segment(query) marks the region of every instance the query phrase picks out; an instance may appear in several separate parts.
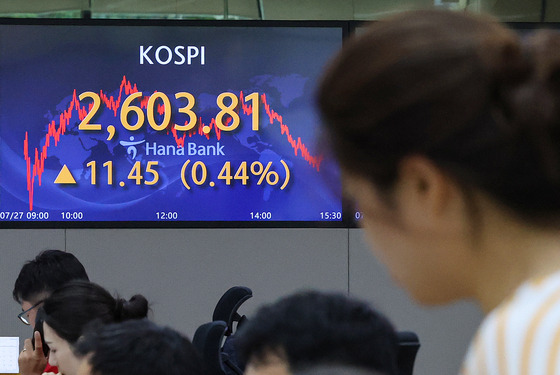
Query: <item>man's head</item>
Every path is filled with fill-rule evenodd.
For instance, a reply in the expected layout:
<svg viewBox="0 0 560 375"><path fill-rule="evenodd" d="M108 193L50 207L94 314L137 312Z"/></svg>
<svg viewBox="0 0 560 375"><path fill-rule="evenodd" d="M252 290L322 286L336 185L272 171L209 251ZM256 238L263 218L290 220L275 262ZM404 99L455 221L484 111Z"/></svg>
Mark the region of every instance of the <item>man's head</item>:
<svg viewBox="0 0 560 375"><path fill-rule="evenodd" d="M45 250L35 257L36 258L25 263L20 272L15 282L13 293L13 297L22 307L22 311L24 312L22 321L26 320L30 325L34 326L37 307L55 290L71 280L89 280L86 272L83 266L73 254L58 250Z"/></svg>
<svg viewBox="0 0 560 375"><path fill-rule="evenodd" d="M75 346L75 351L84 358L77 375L151 375L155 374L178 375L203 375L202 363L194 347L188 339L172 329L159 326L147 320L143 319L92 327L81 337Z"/></svg>
<svg viewBox="0 0 560 375"><path fill-rule="evenodd" d="M397 375L397 359L398 341L396 333L390 322L383 316L364 303L341 294L314 292L303 292L284 298L275 303L263 307L239 329L237 347L242 358L247 361L246 375L288 375L314 368L335 366L385 375Z"/></svg>

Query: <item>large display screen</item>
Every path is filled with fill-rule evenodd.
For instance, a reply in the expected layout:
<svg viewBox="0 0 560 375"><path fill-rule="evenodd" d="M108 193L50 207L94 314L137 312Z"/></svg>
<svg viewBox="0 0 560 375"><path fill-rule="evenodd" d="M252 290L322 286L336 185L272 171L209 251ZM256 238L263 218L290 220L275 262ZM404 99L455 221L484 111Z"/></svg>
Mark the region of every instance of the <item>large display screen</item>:
<svg viewBox="0 0 560 375"><path fill-rule="evenodd" d="M319 144L320 121L315 105L316 84L326 63L341 46L345 29L344 23L267 23L133 22L0 20L0 227L24 227L251 226L256 225L345 226L337 165L325 155Z"/></svg>

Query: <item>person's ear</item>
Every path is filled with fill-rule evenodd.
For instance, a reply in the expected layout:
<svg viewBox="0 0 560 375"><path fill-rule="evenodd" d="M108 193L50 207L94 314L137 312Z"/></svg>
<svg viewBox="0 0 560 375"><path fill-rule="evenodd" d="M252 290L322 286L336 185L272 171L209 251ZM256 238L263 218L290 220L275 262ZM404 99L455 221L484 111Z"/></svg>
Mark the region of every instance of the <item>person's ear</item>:
<svg viewBox="0 0 560 375"><path fill-rule="evenodd" d="M435 164L429 159L423 156L413 155L404 158L399 165L399 177L397 187L397 192L399 204L404 211L405 215L412 219L419 220L419 222L426 221L425 224L429 221L433 224L434 220L439 223L448 219L457 212L453 211L459 207L456 199L460 197L457 184Z"/></svg>

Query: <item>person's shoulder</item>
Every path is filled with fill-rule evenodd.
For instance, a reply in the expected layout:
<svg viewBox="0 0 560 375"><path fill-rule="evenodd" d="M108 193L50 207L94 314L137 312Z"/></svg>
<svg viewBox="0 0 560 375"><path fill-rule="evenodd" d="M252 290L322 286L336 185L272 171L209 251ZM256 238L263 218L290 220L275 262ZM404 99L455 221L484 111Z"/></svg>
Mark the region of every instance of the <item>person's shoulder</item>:
<svg viewBox="0 0 560 375"><path fill-rule="evenodd" d="M506 331L510 329L519 334L527 334L526 330L534 329L544 323L556 323L556 319L554 322L548 322L546 318L551 314L557 316L560 312L560 271L551 275L526 281L508 298L487 316L480 328L482 332L496 330L500 332Z"/></svg>
<svg viewBox="0 0 560 375"><path fill-rule="evenodd" d="M550 353L555 352L560 344L560 283L560 272L538 279L529 280L524 283L506 300L485 318L470 346L465 362L465 367L485 367L488 374L509 374L508 369L519 368L522 373L530 373L534 375L553 373L557 372L547 372L553 364L549 364Z"/></svg>
<svg viewBox="0 0 560 375"><path fill-rule="evenodd" d="M516 291L512 297L504 302L496 311L493 315L493 319L500 323L503 320L507 320L514 324L532 325L533 326L549 314L560 309L560 271L556 273L546 276L529 280L523 283Z"/></svg>

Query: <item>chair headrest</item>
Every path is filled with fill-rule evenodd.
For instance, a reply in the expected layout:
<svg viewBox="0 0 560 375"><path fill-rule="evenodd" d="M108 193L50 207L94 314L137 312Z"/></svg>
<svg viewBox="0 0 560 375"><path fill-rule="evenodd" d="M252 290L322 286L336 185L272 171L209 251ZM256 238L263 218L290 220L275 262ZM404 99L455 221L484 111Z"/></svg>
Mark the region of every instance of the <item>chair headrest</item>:
<svg viewBox="0 0 560 375"><path fill-rule="evenodd" d="M242 286L234 286L225 292L217 303L213 313L212 321L225 321L231 334L232 326L234 321L239 321L241 317L237 313L238 308L248 299L252 297L252 291L250 288Z"/></svg>

